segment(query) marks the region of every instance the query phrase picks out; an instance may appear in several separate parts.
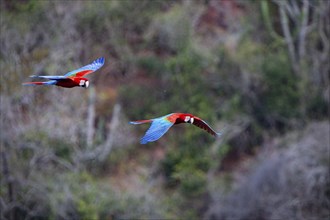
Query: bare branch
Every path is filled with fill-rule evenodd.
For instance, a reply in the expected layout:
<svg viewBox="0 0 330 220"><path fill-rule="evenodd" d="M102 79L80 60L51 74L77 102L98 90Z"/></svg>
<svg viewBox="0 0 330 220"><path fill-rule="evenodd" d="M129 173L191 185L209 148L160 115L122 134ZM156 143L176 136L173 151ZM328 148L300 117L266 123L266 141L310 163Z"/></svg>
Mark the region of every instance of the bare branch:
<svg viewBox="0 0 330 220"><path fill-rule="evenodd" d="M113 147L116 131L118 126L120 122L119 119L120 115L121 107L119 104L115 104L113 111L112 118L110 125L109 133L108 133L106 141L101 145L98 146L94 149L89 149L85 152L77 152L75 158L73 158L74 161L79 164L81 162L79 161L84 161L92 159L96 159L100 162L103 162L107 157L110 153Z"/></svg>
<svg viewBox="0 0 330 220"><path fill-rule="evenodd" d="M298 5L296 0L291 0L290 3L291 1L292 15L292 16L297 17L295 16L299 16L300 12ZM289 6L290 4L291 3L286 4Z"/></svg>
<svg viewBox="0 0 330 220"><path fill-rule="evenodd" d="M299 47L298 49L299 59L303 59L305 56L305 41L308 28L308 24L309 12L309 7L308 0L304 0L303 3L303 7L301 12L302 20L300 27L299 38Z"/></svg>
<svg viewBox="0 0 330 220"><path fill-rule="evenodd" d="M299 67L297 63L297 58L296 53L294 48L294 44L291 33L289 28L289 24L288 20L287 15L284 8L285 6L285 2L281 2L283 1L279 2L280 17L281 23L285 38L286 43L288 47L289 53L290 58L292 63L295 74L297 74L299 69Z"/></svg>
<svg viewBox="0 0 330 220"><path fill-rule="evenodd" d="M119 124L119 117L121 109L121 107L119 104L115 104L113 111L112 118L109 131L108 137L104 145L102 152L99 156L99 160L102 161L104 161L111 151L113 146L115 134L115 132Z"/></svg>

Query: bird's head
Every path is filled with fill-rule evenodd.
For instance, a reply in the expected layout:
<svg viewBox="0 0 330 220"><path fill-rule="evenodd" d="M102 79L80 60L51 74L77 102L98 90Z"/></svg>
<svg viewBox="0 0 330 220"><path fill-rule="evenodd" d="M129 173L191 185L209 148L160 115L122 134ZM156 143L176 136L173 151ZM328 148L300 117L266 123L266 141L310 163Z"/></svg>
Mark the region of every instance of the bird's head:
<svg viewBox="0 0 330 220"><path fill-rule="evenodd" d="M194 120L194 117L192 116L186 116L185 115L184 120L185 123L189 123L193 124Z"/></svg>
<svg viewBox="0 0 330 220"><path fill-rule="evenodd" d="M88 88L89 86L89 80L85 78L81 78L79 82L79 86L81 87Z"/></svg>

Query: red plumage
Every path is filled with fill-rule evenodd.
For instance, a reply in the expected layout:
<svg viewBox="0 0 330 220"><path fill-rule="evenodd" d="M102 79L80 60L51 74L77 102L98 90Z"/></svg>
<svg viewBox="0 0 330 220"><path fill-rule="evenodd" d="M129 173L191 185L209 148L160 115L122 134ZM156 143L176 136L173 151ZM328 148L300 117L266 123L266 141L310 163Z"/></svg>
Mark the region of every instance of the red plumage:
<svg viewBox="0 0 330 220"><path fill-rule="evenodd" d="M83 78L83 76L87 75L97 70L102 67L105 61L106 60L102 57L98 59L97 59L91 63L85 66L67 73L63 76L38 76L34 75L30 77L34 78L38 78L47 79L50 81L42 82L28 82L22 84L24 85L54 85L67 88L77 87L81 87L88 88L89 84L89 82L87 78Z"/></svg>
<svg viewBox="0 0 330 220"><path fill-rule="evenodd" d="M166 119L171 122L175 124L186 123L190 123L200 128L201 128L214 136L216 136L220 134L216 132L207 124L207 123L200 118L191 114L187 113L171 113Z"/></svg>
<svg viewBox="0 0 330 220"><path fill-rule="evenodd" d="M206 131L212 135L217 136L221 134L215 131L204 121L198 117L188 113L172 113L158 118L143 120L133 121L129 123L134 124L140 124L147 123L151 122L152 124L145 136L141 139L141 143L145 143L157 140L158 139L164 134L165 134L172 125L183 123L189 123L194 125Z"/></svg>
<svg viewBox="0 0 330 220"><path fill-rule="evenodd" d="M58 86L64 87L66 88L70 88L79 86L84 85L87 81L88 83L88 79L87 78L73 77L72 78L62 79L57 81L55 85Z"/></svg>

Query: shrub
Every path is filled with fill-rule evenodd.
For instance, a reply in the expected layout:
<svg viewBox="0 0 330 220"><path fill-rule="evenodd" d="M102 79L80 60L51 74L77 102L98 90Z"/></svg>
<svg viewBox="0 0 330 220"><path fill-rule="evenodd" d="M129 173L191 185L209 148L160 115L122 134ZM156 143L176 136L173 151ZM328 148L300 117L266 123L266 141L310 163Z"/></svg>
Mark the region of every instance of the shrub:
<svg viewBox="0 0 330 220"><path fill-rule="evenodd" d="M329 207L330 203L329 196L330 188L329 165L330 167L329 152L329 132L330 130L328 122L312 123L302 132L290 134L279 142L275 148L283 148L270 154L265 152L261 153L259 162L250 167L250 171L244 177L240 177L241 181L226 195L212 195L218 198L211 206L205 217L207 219L315 219L326 219L329 215ZM288 142L289 139L294 142Z"/></svg>

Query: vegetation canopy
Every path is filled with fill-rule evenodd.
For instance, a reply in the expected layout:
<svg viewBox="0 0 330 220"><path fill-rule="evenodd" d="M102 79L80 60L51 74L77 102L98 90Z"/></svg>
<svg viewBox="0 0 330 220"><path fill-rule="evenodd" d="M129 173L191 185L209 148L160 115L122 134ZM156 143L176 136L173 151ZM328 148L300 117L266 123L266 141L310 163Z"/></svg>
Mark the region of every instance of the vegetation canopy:
<svg viewBox="0 0 330 220"><path fill-rule="evenodd" d="M330 190L329 95L330 1L326 0L166 0L98 0L52 1L30 0L11 1L1 0L0 5L0 186L0 218L9 220L30 219L275 219L328 219L330 215ZM156 118L174 112L187 112L205 120L217 131L223 131L222 137L215 138L197 127L180 124L170 129L161 139L146 145L139 145L139 139L150 125L132 126L127 122L142 119ZM89 87L68 89L48 86L26 87L20 85L32 75L63 75L100 57L106 58L103 67L88 76Z"/></svg>

